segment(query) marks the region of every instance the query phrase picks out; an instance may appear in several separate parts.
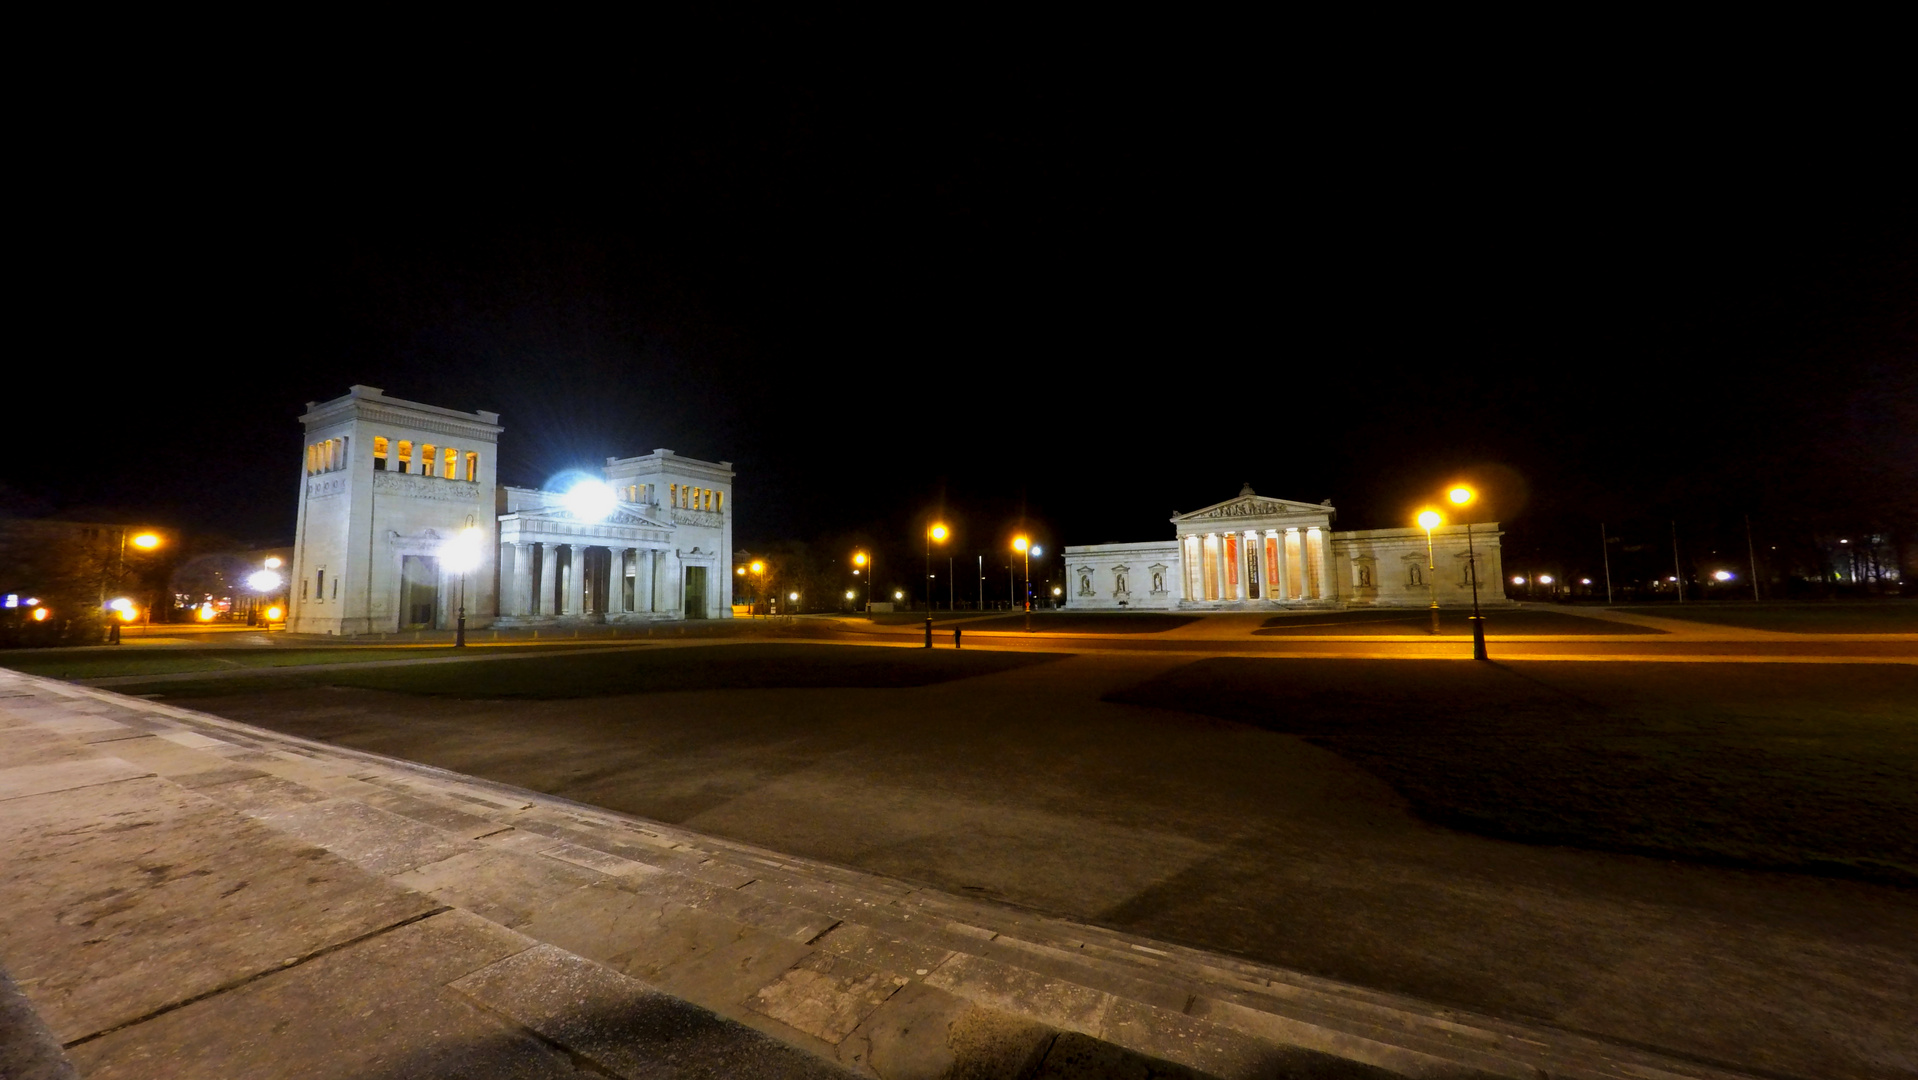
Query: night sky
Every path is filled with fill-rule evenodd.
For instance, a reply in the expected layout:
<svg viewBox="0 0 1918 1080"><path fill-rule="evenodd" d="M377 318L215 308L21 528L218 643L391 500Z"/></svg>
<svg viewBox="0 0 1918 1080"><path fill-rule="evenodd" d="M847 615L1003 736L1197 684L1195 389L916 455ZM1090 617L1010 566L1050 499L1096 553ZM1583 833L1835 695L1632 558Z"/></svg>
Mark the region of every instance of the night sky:
<svg viewBox="0 0 1918 1080"><path fill-rule="evenodd" d="M314 110L267 129L234 118L177 128L135 119L114 146L86 146L36 181L36 213L23 231L1 495L8 511L151 521L262 544L292 537L305 405L364 382L406 399L502 413L501 479L530 486L561 470L664 447L737 466L738 545L890 536L914 551L923 514L943 505L963 553L998 549L1021 514L1054 544L1169 538L1168 516L1232 497L1246 481L1263 494L1338 505L1340 528L1396 526L1449 480L1478 478L1520 544L1577 546L1605 519L1708 533L1749 514L1766 528L1918 526L1918 214L1902 156L1914 132L1758 100L1463 90L1335 101L1259 78L1172 82L1137 72L1044 81L997 69L930 90L845 77L713 81L601 100L589 122L489 100L424 104L364 126Z"/></svg>

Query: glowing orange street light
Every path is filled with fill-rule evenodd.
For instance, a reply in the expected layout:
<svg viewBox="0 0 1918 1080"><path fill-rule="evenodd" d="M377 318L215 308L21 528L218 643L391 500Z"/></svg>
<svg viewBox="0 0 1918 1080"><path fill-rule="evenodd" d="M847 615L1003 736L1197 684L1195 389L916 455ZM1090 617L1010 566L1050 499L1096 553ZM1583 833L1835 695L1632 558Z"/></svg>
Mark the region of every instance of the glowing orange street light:
<svg viewBox="0 0 1918 1080"><path fill-rule="evenodd" d="M1442 523L1443 518L1436 510L1426 509L1417 514L1416 523L1428 533L1428 567L1426 583L1430 600L1431 633L1437 635L1440 631L1439 605L1436 598L1435 581L1435 561L1433 549L1433 530Z"/></svg>
<svg viewBox="0 0 1918 1080"><path fill-rule="evenodd" d="M926 535L924 559L925 576L924 581L927 599L927 613L925 627L925 648L932 648L932 614L934 602L932 588L932 576L930 572L930 544L935 541L943 544L949 536L949 531L944 524L935 522L929 525Z"/></svg>
<svg viewBox="0 0 1918 1080"><path fill-rule="evenodd" d="M1024 562L1024 573L1023 580L1024 590L1025 633L1031 631L1030 615L1031 611L1030 562L1032 545L1026 536L1021 535L1014 537L1013 548L1022 554Z"/></svg>
<svg viewBox="0 0 1918 1080"><path fill-rule="evenodd" d="M855 567L855 575L865 577L866 609L870 614L871 606L872 573L870 569L873 561L866 552L854 552L852 560ZM852 598L849 593L848 599Z"/></svg>
<svg viewBox="0 0 1918 1080"><path fill-rule="evenodd" d="M1468 518L1466 525L1468 544L1468 568L1473 598L1473 613L1471 618L1474 640L1474 658L1482 661L1488 659L1484 637L1483 618L1480 611L1475 549L1472 537L1472 524ZM1476 491L1469 486L1461 484L1453 486L1448 493L1448 498L1453 504L1462 508L1474 502L1478 496Z"/></svg>

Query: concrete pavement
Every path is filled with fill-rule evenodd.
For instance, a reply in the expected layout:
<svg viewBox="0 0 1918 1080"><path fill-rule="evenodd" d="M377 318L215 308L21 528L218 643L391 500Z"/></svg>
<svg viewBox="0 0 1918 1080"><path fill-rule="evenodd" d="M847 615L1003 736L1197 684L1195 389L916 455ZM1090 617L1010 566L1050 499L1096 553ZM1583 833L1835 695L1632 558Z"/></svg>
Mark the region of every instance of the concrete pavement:
<svg viewBox="0 0 1918 1080"><path fill-rule="evenodd" d="M1437 1076L1721 1078L1740 1074L1556 1027L1497 1019L848 870L419 765L320 744L156 703L0 671L0 960L82 1073L93 1076L721 1076Z"/></svg>

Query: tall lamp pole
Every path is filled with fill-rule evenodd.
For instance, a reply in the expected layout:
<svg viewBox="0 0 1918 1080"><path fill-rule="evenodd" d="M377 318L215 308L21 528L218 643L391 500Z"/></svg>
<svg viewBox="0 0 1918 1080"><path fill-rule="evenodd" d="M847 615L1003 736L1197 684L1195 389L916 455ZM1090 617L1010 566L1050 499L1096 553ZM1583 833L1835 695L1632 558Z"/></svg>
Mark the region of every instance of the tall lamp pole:
<svg viewBox="0 0 1918 1080"><path fill-rule="evenodd" d="M1468 518L1466 526L1468 545L1468 573L1472 587L1473 611L1471 618L1474 643L1474 659L1482 661L1488 660L1484 631L1484 623L1479 604L1479 584L1477 576L1475 548L1473 542L1472 525ZM1448 499L1455 505L1463 508L1476 501L1477 493L1470 487L1460 485L1452 488L1448 493Z"/></svg>
<svg viewBox="0 0 1918 1080"><path fill-rule="evenodd" d="M865 578L865 605L867 612L871 613L871 597L872 575L871 566L872 560L866 552L856 552L853 557L853 562L856 568L863 569ZM860 569L856 569L855 573L859 573Z"/></svg>
<svg viewBox="0 0 1918 1080"><path fill-rule="evenodd" d="M467 574L481 562L481 545L483 538L481 531L474 523L473 517L469 515L465 526L449 547L448 554L451 567L459 576L459 597L456 621L456 649L465 647L466 616L465 591Z"/></svg>
<svg viewBox="0 0 1918 1080"><path fill-rule="evenodd" d="M1433 541L1433 529L1443 522L1441 515L1433 510L1427 509L1420 512L1416 519L1419 526L1426 530L1428 538L1428 572L1426 576L1430 606L1431 633L1436 636L1440 631L1440 617L1439 606L1436 596L1435 569L1436 571Z"/></svg>
<svg viewBox="0 0 1918 1080"><path fill-rule="evenodd" d="M1016 537L1012 546L1023 555L1024 561L1024 629L1027 634L1031 632L1030 560L1031 546L1027 537L1021 535Z"/></svg>
<svg viewBox="0 0 1918 1080"><path fill-rule="evenodd" d="M932 587L932 576L930 572L930 544L935 541L944 543L949 534L945 524L934 522L929 525L925 538L925 583L928 606L925 624L925 648L931 648L931 639L933 619L932 614L934 602Z"/></svg>

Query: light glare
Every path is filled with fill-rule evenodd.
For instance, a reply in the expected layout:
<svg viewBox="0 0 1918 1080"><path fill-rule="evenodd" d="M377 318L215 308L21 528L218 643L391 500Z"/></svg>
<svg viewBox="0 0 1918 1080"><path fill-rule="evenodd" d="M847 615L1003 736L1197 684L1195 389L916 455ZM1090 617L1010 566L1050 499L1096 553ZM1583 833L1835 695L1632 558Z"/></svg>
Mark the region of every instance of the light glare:
<svg viewBox="0 0 1918 1080"><path fill-rule="evenodd" d="M617 495L609 485L594 479L582 479L571 487L563 497L563 503L568 512L578 520L585 522L601 522L614 512L618 503Z"/></svg>

